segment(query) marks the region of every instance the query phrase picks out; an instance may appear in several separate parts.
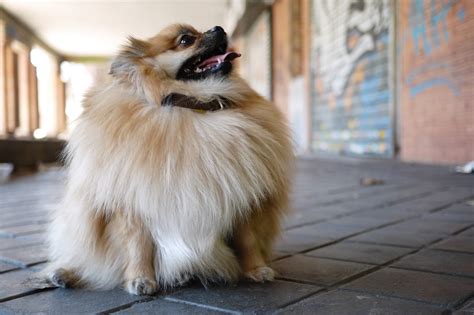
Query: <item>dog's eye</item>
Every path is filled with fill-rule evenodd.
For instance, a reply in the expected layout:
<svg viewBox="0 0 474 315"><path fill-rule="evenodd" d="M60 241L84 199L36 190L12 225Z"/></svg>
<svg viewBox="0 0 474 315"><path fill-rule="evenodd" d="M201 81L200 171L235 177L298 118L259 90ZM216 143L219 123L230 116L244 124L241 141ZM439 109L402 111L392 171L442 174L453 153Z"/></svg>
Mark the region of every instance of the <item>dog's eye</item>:
<svg viewBox="0 0 474 315"><path fill-rule="evenodd" d="M180 40L180 45L187 46L188 46L192 45L195 41L196 38L194 36L188 35L183 35Z"/></svg>

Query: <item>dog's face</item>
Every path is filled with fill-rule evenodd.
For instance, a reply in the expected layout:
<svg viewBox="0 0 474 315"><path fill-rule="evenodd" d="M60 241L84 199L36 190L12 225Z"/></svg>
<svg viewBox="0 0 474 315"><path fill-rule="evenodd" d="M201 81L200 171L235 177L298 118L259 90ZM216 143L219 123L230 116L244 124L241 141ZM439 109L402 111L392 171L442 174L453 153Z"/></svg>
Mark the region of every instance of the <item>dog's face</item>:
<svg viewBox="0 0 474 315"><path fill-rule="evenodd" d="M181 80L201 80L213 76L227 76L232 70L232 60L240 56L238 53L227 51L228 47L227 35L222 27L216 26L205 32L200 33L191 26L178 24L168 27L154 37L146 41L130 38L130 42L115 59L111 68L111 74L117 77L132 77L131 72L139 69L146 74L153 70L168 79Z"/></svg>

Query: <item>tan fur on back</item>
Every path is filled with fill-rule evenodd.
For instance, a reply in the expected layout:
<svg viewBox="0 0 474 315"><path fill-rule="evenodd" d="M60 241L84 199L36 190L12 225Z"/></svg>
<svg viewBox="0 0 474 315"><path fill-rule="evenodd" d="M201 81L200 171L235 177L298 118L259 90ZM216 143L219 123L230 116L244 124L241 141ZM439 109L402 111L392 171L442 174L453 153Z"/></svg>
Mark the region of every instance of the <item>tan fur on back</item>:
<svg viewBox="0 0 474 315"><path fill-rule="evenodd" d="M84 284L94 288L111 288L121 284L127 261L120 235L126 231L121 221L114 221L116 215L140 224L139 228L149 232L155 245L154 259L156 278L165 287L184 283L191 277L199 277L202 281L234 280L240 275L240 267L234 250L227 245L237 225L250 220L258 227L266 260L268 259L271 244L277 234L280 217L287 208L292 155L288 131L282 116L274 105L260 97L235 75L222 79L210 79L194 82L181 82L174 80L164 80L143 67L128 84L118 79L106 86L97 87L88 94L84 104L85 110L78 122L67 147L67 156L69 172L66 194L62 206L56 213L49 235L52 262L51 269L65 266L78 272ZM184 108L160 106L161 97L171 92L177 92L205 100L218 96L232 100L236 105L230 109L203 113Z"/></svg>

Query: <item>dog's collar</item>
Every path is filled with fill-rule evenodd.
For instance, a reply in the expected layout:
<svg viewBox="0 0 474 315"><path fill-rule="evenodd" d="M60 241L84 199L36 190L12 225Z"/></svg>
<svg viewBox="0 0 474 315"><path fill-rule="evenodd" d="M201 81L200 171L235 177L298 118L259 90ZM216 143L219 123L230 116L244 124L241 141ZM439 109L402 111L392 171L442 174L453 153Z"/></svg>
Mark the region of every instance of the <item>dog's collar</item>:
<svg viewBox="0 0 474 315"><path fill-rule="evenodd" d="M228 99L222 98L218 98L213 100L209 102L204 102L200 101L196 98L181 94L176 93L172 93L164 97L161 102L161 106L175 106L180 107L187 108L200 111L215 111L225 109L231 107L231 103Z"/></svg>

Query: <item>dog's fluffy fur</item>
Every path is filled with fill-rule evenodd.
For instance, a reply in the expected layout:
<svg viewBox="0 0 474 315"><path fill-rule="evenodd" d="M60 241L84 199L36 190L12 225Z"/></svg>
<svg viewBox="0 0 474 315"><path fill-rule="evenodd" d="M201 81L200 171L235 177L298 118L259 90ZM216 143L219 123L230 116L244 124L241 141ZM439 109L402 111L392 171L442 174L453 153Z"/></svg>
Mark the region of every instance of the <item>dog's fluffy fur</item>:
<svg viewBox="0 0 474 315"><path fill-rule="evenodd" d="M262 98L235 74L209 76L201 80L175 80L176 73L185 60L195 53L197 44L183 48L175 43L184 29L194 34L198 43L202 34L185 25L173 25L147 41L132 39L114 60L111 71L113 83L90 90L84 102L84 110L72 134L66 150L69 173L64 202L55 214L49 233L51 263L46 270L48 281L57 286L85 286L98 289L107 289L122 285L132 294L153 294L158 284L163 288L182 284L192 277L205 282L229 282L244 277L259 281L272 280L273 272L267 265L271 257L271 246L279 230L279 221L287 208L292 156L288 130L282 115L273 104ZM217 98L224 98L232 102L232 108L204 113L172 106L161 106L161 99L170 93L178 93L194 97L204 102Z"/></svg>

